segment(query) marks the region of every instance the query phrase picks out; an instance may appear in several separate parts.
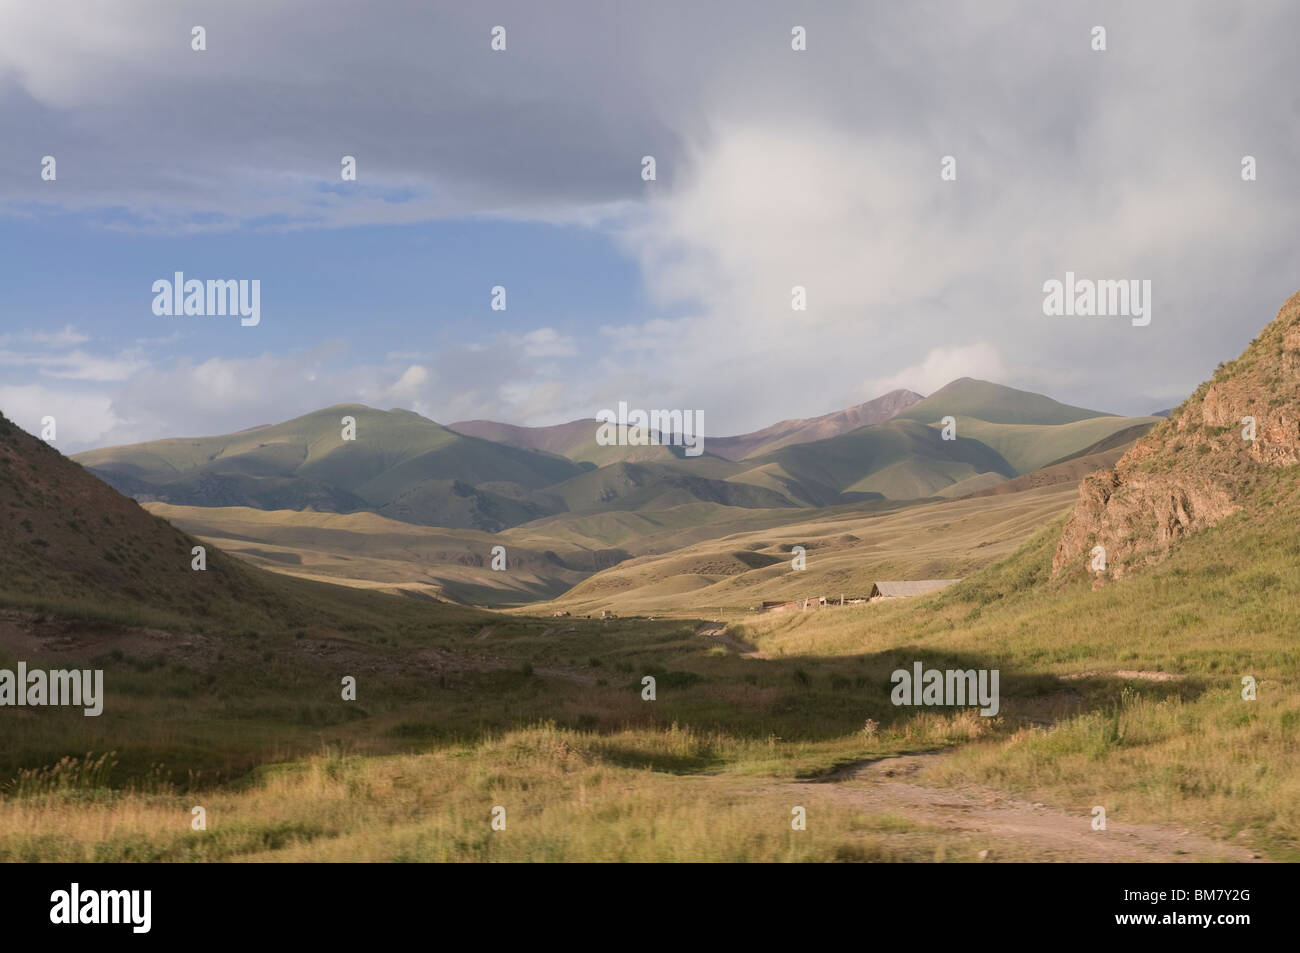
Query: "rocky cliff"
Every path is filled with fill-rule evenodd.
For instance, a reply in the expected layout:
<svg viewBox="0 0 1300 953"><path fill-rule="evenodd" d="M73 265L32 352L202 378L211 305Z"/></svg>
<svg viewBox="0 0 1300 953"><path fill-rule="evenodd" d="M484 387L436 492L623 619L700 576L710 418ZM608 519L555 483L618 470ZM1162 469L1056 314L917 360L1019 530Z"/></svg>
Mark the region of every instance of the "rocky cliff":
<svg viewBox="0 0 1300 953"><path fill-rule="evenodd" d="M1283 306L1278 315L1236 360L1220 366L1213 378L1124 455L1112 470L1088 476L1080 483L1080 498L1064 529L1053 560L1053 574L1089 567L1094 546L1105 548L1105 570L1097 573L1097 585L1164 558L1180 538L1210 526L1248 505L1261 484L1280 469L1300 465L1300 296L1297 292Z"/></svg>

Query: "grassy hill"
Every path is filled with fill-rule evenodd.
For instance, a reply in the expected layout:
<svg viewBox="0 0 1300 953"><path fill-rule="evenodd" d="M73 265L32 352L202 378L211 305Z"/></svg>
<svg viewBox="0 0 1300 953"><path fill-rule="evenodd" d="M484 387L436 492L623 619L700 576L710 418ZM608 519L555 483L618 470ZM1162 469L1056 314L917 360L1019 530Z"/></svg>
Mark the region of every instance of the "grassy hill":
<svg viewBox="0 0 1300 953"><path fill-rule="evenodd" d="M558 455L587 467L603 467L622 462L639 463L668 463L685 459L684 448L670 445L641 446L599 445L596 439L598 424L594 419L579 419L563 424L546 427L526 427L481 420L465 421L449 425L448 429L458 433L513 447Z"/></svg>
<svg viewBox="0 0 1300 953"><path fill-rule="evenodd" d="M720 536L807 521L809 511L788 507L760 510L696 501L640 511L613 510L553 517L491 534L472 530L417 526L367 513L335 514L304 511L265 511L244 507L188 507L149 502L143 507L183 530L261 568L288 575L391 593L420 594L488 607L514 607L556 598L583 580L636 555L670 553ZM899 506L882 502L837 508L845 512L882 512ZM499 544L507 550L507 571L492 570L490 553Z"/></svg>
<svg viewBox="0 0 1300 953"><path fill-rule="evenodd" d="M1015 475L1014 469L995 450L960 434L956 440L943 440L940 432L917 421L900 417L880 425L864 427L826 440L791 446L748 460L757 466L772 464L795 481L822 505L850 501L870 493L893 499L913 499L934 496L939 490L978 474L991 472L1007 478Z"/></svg>
<svg viewBox="0 0 1300 953"><path fill-rule="evenodd" d="M1104 805L1110 818L1190 828L1283 860L1300 860L1300 789L1295 730L1300 720L1300 657L1294 650L1294 633L1300 624L1300 577L1293 571L1300 549L1293 529L1300 517L1300 485L1293 467L1262 488L1269 502L1184 539L1161 562L1096 591L1081 574L1052 580L1052 564L1064 521L1058 519L1012 555L936 596L836 610L738 620L730 632L773 658L884 657L901 666L922 658L930 666L1001 669L1004 712L1032 711L1032 717L1011 719L911 778L912 783L940 787L976 783L1003 792L1003 797L1069 807L1085 826L1092 805ZM1241 693L1245 675L1260 685L1257 701L1245 701Z"/></svg>
<svg viewBox="0 0 1300 953"><path fill-rule="evenodd" d="M766 527L744 531L630 559L585 580L541 609L564 609L583 614L605 610L642 614L743 612L766 601L813 598L865 597L877 579L953 578L963 576L1010 553L1048 522L1061 516L1075 495L1074 485L1058 485L1019 494L897 508L874 513L841 506ZM794 570L791 560L795 545L805 548L806 569Z"/></svg>
<svg viewBox="0 0 1300 953"><path fill-rule="evenodd" d="M900 412L897 416L930 424L947 415L962 416L996 424L1062 425L1096 417L1113 416L1104 413L1066 405L1042 395L970 378L960 378Z"/></svg>
<svg viewBox="0 0 1300 953"><path fill-rule="evenodd" d="M970 495L1092 448L1100 449L1137 427L1152 425L1156 418L1123 418L1065 405L1044 396L963 377L929 397L904 407L885 423L862 427L824 440L800 443L744 460L755 467L732 478L769 486L795 499L821 506L849 502L870 493L894 500ZM943 440L938 422L949 415L955 419L955 440Z"/></svg>
<svg viewBox="0 0 1300 953"><path fill-rule="evenodd" d="M358 587L440 594L448 599L498 607L551 598L622 558L662 554L709 539L807 519L806 513L828 507L888 508L896 503L985 493L1042 465L1108 446L1150 422L1102 415L994 384L962 379L926 399L902 390L840 413L782 423L730 441L731 460L710 451L688 458L681 447L598 447L593 420L535 429L474 420L446 428L408 411L377 411L358 405L339 405L280 424L217 437L165 440L80 454L77 461L184 527L261 567L312 579L329 579ZM503 576L483 564L491 548L484 533L508 534L497 542L519 553L518 572ZM939 408L958 417L957 440L944 440L931 418ZM342 440L342 417L356 418L356 441ZM414 536L393 528L391 520L432 529ZM318 520L317 514L356 515L349 521Z"/></svg>
<svg viewBox="0 0 1300 953"><path fill-rule="evenodd" d="M1023 475L1085 452L1098 452L1115 436L1128 434L1126 443L1135 439L1136 428L1153 426L1159 418L1135 418L1100 416L1057 425L1029 424L997 424L964 415L955 415L956 433L976 441L997 452L1010 466L1015 475Z"/></svg>
<svg viewBox="0 0 1300 953"><path fill-rule="evenodd" d="M367 513L338 514L303 511L266 511L245 507L183 507L150 502L144 508L229 553L262 568L297 577L398 594L423 594L462 603L490 606L515 605L556 597L592 573L629 557L627 551L596 545L581 545L535 533L521 539L507 533L491 534L473 530L424 527ZM498 544L506 548L506 570L492 570L492 551Z"/></svg>
<svg viewBox="0 0 1300 953"><path fill-rule="evenodd" d="M696 501L751 508L794 507L797 501L777 490L725 478L734 475L737 466L717 459L701 458L679 466L660 464L621 462L582 474L552 488L549 492L563 499L567 510L578 513L600 510L658 510Z"/></svg>
<svg viewBox="0 0 1300 953"><path fill-rule="evenodd" d="M772 451L784 446L823 439L867 425L883 422L921 399L921 395L905 390L895 390L871 401L843 410L812 418L785 420L753 432L731 437L708 437L705 442L707 452L734 461ZM594 422L589 419L580 419L563 424L545 427L524 427L483 420L464 421L448 425L452 431L517 447L559 454L573 460L603 466L618 462L665 462L670 456L681 457L680 449L672 454L662 448L630 447L600 447L595 442Z"/></svg>
<svg viewBox="0 0 1300 953"><path fill-rule="evenodd" d="M0 606L120 623L182 628L188 631L252 631L283 632L292 627L316 626L333 631L377 631L399 619L409 619L404 603L333 586L298 581L257 569L209 544L206 548L206 571L193 570L193 549L200 541L152 514L0 415L0 579ZM452 606L418 609L420 620L475 618L475 613Z"/></svg>
<svg viewBox="0 0 1300 953"><path fill-rule="evenodd" d="M1066 405L1045 396L963 377L897 414L899 420L913 420L936 427L945 416L954 417L956 436L972 439L995 451L1010 466L1013 476L1023 475L1076 455L1098 452L1136 438L1138 427L1150 428L1159 418L1128 418Z"/></svg>
<svg viewBox="0 0 1300 953"><path fill-rule="evenodd" d="M854 407L812 418L786 420L744 435L711 439L707 444L710 451L731 460L740 460L770 453L783 447L826 439L861 427L884 422L923 399L920 394L900 389Z"/></svg>
<svg viewBox="0 0 1300 953"><path fill-rule="evenodd" d="M266 509L315 509L346 513L366 509L415 523L494 529L533 518L547 511L528 494L583 472L576 463L555 455L532 452L457 434L409 411L378 411L359 405L339 405L279 424L233 434L201 438L179 438L86 452L73 458L128 494L178 505L251 506ZM356 420L356 440L343 440L341 420L348 415Z"/></svg>

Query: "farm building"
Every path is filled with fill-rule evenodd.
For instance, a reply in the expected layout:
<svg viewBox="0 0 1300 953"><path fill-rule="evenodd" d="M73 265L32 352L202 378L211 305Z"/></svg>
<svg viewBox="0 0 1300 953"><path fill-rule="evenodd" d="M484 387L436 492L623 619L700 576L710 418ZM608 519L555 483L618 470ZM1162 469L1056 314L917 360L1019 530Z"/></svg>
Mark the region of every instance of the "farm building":
<svg viewBox="0 0 1300 953"><path fill-rule="evenodd" d="M896 581L878 581L874 583L868 597L870 601L919 595L925 594L939 590L960 581L959 579L936 579L930 580Z"/></svg>
<svg viewBox="0 0 1300 953"><path fill-rule="evenodd" d="M779 612L795 610L804 611L822 608L836 604L823 596L792 600L764 601L759 611L764 612Z"/></svg>

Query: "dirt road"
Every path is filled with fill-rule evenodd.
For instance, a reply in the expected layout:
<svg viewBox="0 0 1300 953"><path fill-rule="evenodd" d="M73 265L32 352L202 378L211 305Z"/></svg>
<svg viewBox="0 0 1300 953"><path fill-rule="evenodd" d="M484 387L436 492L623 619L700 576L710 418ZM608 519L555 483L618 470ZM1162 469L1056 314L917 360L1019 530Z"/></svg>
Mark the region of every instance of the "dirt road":
<svg viewBox="0 0 1300 953"><path fill-rule="evenodd" d="M815 788L817 795L845 801L874 813L896 815L921 826L962 834L987 854L982 858L991 861L1002 859L1089 862L1171 862L1218 861L1257 862L1261 859L1247 847L1220 842L1185 830L1127 823L1110 815L1105 830L1093 830L1090 808L1073 812L1021 800L1003 793L973 785L941 788L924 784L916 776L943 753L890 757L844 769L822 780L784 783L791 796L806 796Z"/></svg>
<svg viewBox="0 0 1300 953"><path fill-rule="evenodd" d="M755 647L729 634L726 624L721 622L704 622L696 630L696 634L743 657L765 659L769 656Z"/></svg>

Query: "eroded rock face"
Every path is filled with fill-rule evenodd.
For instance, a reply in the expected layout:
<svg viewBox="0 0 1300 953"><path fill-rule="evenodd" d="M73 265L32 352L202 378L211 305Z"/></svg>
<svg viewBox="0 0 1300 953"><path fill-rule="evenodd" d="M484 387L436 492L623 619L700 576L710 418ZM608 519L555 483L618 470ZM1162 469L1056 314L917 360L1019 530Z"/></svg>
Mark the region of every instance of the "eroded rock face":
<svg viewBox="0 0 1300 953"><path fill-rule="evenodd" d="M1250 493L1263 470L1300 465L1300 292L1288 300L1277 317L1237 360L1225 366L1165 422L1146 435L1111 470L1086 477L1080 485L1080 498L1063 532L1053 560L1053 574L1089 564L1094 546L1105 547L1106 570L1097 574L1097 584L1162 559L1182 537L1213 525L1248 504ZM1254 419L1254 439L1247 439L1250 421Z"/></svg>

